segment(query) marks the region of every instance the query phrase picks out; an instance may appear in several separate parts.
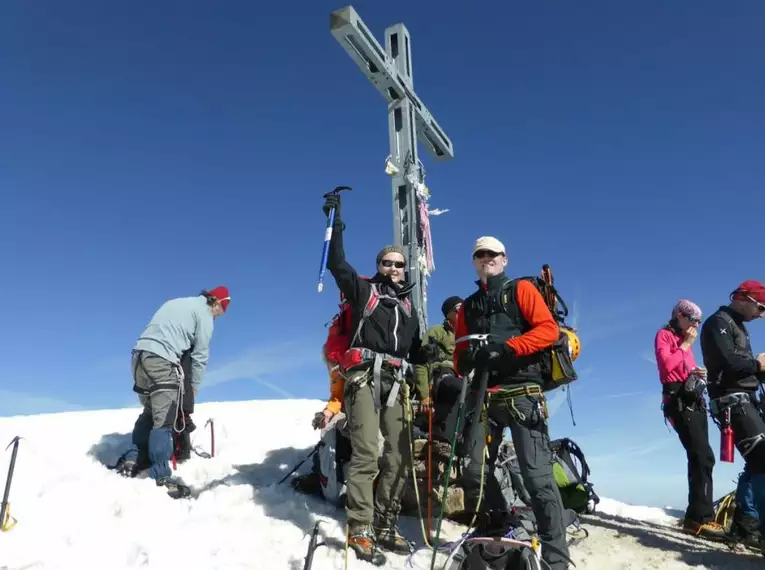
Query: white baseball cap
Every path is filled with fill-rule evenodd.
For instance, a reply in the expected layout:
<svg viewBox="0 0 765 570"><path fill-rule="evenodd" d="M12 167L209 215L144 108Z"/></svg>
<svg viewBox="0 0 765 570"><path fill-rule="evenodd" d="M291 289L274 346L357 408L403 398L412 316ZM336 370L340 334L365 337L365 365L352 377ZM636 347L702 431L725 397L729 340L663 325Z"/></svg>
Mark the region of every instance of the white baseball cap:
<svg viewBox="0 0 765 570"><path fill-rule="evenodd" d="M477 239L473 248L473 256L477 251L484 250L491 251L497 253L506 254L505 246L496 238L489 236L482 236Z"/></svg>

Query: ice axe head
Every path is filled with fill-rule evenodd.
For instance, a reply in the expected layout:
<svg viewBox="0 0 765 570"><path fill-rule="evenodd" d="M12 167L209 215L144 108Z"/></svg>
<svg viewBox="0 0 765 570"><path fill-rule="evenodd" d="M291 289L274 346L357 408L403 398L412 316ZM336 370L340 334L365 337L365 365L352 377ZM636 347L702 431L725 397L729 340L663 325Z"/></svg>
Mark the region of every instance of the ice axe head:
<svg viewBox="0 0 765 570"><path fill-rule="evenodd" d="M345 191L352 191L352 188L348 186L338 186L333 190L324 194L323 197L326 198L331 195L338 195L340 192Z"/></svg>

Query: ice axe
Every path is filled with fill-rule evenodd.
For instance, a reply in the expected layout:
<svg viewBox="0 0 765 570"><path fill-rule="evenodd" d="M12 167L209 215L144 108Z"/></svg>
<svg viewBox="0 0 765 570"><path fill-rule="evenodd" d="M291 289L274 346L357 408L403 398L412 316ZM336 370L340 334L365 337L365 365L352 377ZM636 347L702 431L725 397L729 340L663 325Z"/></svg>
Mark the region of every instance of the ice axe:
<svg viewBox="0 0 765 570"><path fill-rule="evenodd" d="M6 450L13 446L13 448L1 506L0 509L0 531L6 532L12 529L17 523L16 519L10 515L10 506L9 499L11 484L15 468L16 459L18 451L19 442L22 437L16 436L7 447Z"/></svg>
<svg viewBox="0 0 765 570"><path fill-rule="evenodd" d="M335 216L335 208L331 208L327 220L322 256L319 275L318 286L318 292L321 293L323 289L323 279L326 268L329 247L332 235ZM325 199L331 195L337 195L342 191L347 190L351 192L352 188L348 186L339 186L323 195Z"/></svg>

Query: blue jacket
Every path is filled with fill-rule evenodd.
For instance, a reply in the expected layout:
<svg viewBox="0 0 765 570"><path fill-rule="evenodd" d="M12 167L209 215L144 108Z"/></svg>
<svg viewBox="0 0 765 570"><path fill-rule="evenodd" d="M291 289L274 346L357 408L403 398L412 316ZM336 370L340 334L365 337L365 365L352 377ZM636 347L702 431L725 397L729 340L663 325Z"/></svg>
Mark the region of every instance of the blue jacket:
<svg viewBox="0 0 765 570"><path fill-rule="evenodd" d="M201 383L208 362L210 342L214 326L214 319L205 297L201 296L178 298L165 302L154 315L134 346L134 350L145 350L176 364L180 364L181 354L192 346L195 347L191 353L191 385L196 390Z"/></svg>

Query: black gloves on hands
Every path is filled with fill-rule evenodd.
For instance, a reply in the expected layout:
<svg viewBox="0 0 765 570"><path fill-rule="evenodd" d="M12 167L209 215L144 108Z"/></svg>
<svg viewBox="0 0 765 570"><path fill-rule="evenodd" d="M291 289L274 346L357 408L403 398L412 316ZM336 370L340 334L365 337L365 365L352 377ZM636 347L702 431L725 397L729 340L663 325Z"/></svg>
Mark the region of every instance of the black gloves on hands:
<svg viewBox="0 0 765 570"><path fill-rule="evenodd" d="M341 207L341 203L339 194L329 194L326 198L322 209L326 217L329 217L331 209L335 208L335 219L337 220L339 217Z"/></svg>
<svg viewBox="0 0 765 570"><path fill-rule="evenodd" d="M511 354L511 348L505 343L490 343L485 346L480 348L477 352L475 358L475 364L476 368L485 369L491 369L496 367L499 362Z"/></svg>

